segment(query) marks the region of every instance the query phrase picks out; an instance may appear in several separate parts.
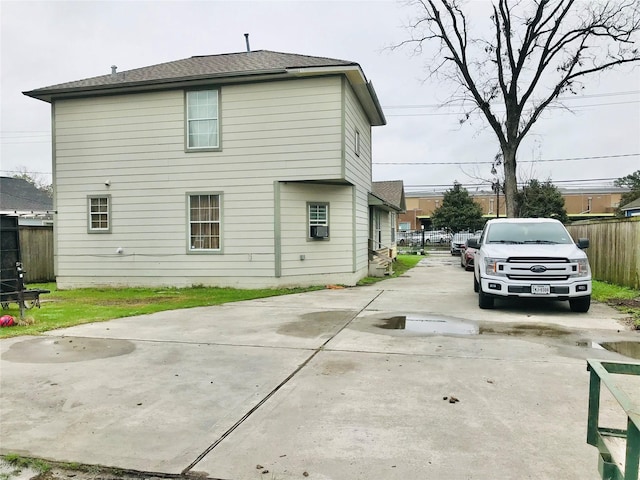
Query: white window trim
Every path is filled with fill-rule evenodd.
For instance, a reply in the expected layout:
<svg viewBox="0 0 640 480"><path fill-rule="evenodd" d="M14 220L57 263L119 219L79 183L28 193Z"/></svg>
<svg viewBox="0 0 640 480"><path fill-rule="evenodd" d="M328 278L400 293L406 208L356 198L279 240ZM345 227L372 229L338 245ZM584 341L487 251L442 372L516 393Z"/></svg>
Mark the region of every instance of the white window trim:
<svg viewBox="0 0 640 480"><path fill-rule="evenodd" d="M220 90L217 88L202 88L204 89L190 90L186 90L184 95L185 121L185 151L189 152L198 151L221 151L221 132L220 109ZM212 118L209 120L216 120L217 124L217 145L211 146L198 147L190 145L190 131L189 126L191 120L206 120L204 119L189 119L189 94L195 93L204 91L211 91L216 93L216 99L217 105L216 118Z"/></svg>
<svg viewBox="0 0 640 480"><path fill-rule="evenodd" d="M87 232L93 234L107 234L111 233L112 224L112 220L111 207L112 206L111 195L107 194L108 195L87 195ZM107 217L107 228L93 228L92 223L93 215L104 214L104 212L92 212L92 208L91 201L94 199L101 199L103 198L107 200L107 209L106 213Z"/></svg>
<svg viewBox="0 0 640 480"><path fill-rule="evenodd" d="M307 228L306 226L307 234L307 240L310 241L329 240L330 236L330 204L327 202L307 202ZM326 220L323 222L316 221L312 221L311 216L311 206L321 206L326 208ZM311 235L311 226L326 226L327 228L328 236L323 238L313 237Z"/></svg>
<svg viewBox="0 0 640 480"><path fill-rule="evenodd" d="M186 192L186 230L187 252L189 254L219 254L223 252L223 192ZM191 228L192 224L191 215L191 198L195 196L204 196L202 195L218 196L219 212L218 220L209 223L219 223L219 246L217 249L191 248Z"/></svg>

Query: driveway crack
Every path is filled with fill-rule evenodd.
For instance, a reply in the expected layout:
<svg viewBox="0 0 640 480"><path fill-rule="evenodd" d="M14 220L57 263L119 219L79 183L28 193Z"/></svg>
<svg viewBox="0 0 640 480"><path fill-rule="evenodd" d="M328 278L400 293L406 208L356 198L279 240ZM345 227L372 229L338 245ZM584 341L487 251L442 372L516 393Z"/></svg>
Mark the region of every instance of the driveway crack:
<svg viewBox="0 0 640 480"><path fill-rule="evenodd" d="M186 475L203 459L242 424L284 386L312 361L316 355L325 349L326 345L338 335L346 328L385 291L381 290L363 307L358 311L336 332L312 352L310 356L303 362L289 375L272 390L227 430L213 443L206 449L189 465L180 473Z"/></svg>

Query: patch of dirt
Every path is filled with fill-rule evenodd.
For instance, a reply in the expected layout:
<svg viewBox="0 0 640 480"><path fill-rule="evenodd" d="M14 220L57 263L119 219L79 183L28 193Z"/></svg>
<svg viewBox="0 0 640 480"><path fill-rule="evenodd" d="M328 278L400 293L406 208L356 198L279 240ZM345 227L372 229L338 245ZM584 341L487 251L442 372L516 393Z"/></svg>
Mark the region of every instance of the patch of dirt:
<svg viewBox="0 0 640 480"><path fill-rule="evenodd" d="M140 307L144 307L154 302L148 300L130 299L113 299L111 300L100 300L91 302L91 304L99 306L119 306ZM164 302L165 298L162 299Z"/></svg>
<svg viewBox="0 0 640 480"><path fill-rule="evenodd" d="M159 475L150 473L123 471L118 469L112 468L92 466L79 466L75 468L55 464L48 472L39 473L34 476L30 477L30 480L163 480L169 478L187 480L194 480L201 477L195 475ZM9 480L13 477L9 474Z"/></svg>
<svg viewBox="0 0 640 480"><path fill-rule="evenodd" d="M640 309L640 299L618 299L616 300L612 300L606 303L610 304L608 305L616 306L620 306Z"/></svg>
<svg viewBox="0 0 640 480"><path fill-rule="evenodd" d="M630 328L630 329L640 331L640 298L636 298L634 299L617 299L608 301L607 304L622 312L630 315L630 316L619 321Z"/></svg>

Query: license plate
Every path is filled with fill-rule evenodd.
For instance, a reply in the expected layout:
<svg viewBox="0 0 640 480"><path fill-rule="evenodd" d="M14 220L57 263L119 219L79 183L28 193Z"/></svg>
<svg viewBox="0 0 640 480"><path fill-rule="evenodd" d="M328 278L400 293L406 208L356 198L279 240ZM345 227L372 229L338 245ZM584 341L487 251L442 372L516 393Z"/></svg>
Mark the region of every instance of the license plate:
<svg viewBox="0 0 640 480"><path fill-rule="evenodd" d="M550 286L548 285L531 285L531 293L534 294L542 295L546 295L550 294Z"/></svg>

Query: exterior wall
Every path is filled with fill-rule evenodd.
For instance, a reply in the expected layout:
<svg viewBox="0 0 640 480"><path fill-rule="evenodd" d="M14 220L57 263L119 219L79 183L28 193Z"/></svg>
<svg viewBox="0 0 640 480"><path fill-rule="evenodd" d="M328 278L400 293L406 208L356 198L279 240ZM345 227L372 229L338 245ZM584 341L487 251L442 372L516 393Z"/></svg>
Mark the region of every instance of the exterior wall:
<svg viewBox="0 0 640 480"><path fill-rule="evenodd" d="M347 81L343 79L344 119L343 125L344 131L344 151L345 171L344 176L347 181L355 185L354 193L355 213L353 224L354 255L355 267L357 271L366 271L368 267L369 211L368 195L372 188L372 172L371 127L367 118L359 103L355 94ZM359 137L359 149L356 145L356 131Z"/></svg>
<svg viewBox="0 0 640 480"><path fill-rule="evenodd" d="M279 190L281 251L280 260L282 280L295 285L299 278L309 279L315 276L321 276L321 281L327 283L337 283L353 285L366 274L366 268L358 271L355 265L353 255L353 231L352 227L354 223L353 186L315 185L296 183L281 184ZM329 239L317 240L308 238L308 225L307 208L308 202L329 203Z"/></svg>
<svg viewBox="0 0 640 480"><path fill-rule="evenodd" d="M56 209L56 257L59 288L69 288L92 285L222 285L248 288L289 284L290 280L275 275L277 254L281 255L284 273L299 274L300 270L276 242L275 184L281 181L344 181L345 170L344 89L340 76L220 87L221 152L184 152L184 91L180 90L57 101L53 107ZM187 248L188 217L186 203L188 193L218 193L222 195L222 249L220 253L192 253ZM340 274L348 271L350 276L366 267L366 236L361 238L361 199L363 186L357 185L355 194L348 192L359 204L350 218L357 217L349 251L348 269L344 269L344 258L340 257ZM87 195L110 195L112 227L109 234L87 233ZM316 275L318 271L305 266L305 275ZM342 191L339 211L344 210ZM370 146L370 136L362 143Z"/></svg>
<svg viewBox="0 0 640 480"><path fill-rule="evenodd" d="M621 193L599 193L584 192L580 193L568 194L563 195L565 200L565 208L569 214L592 213L614 213L620 202L621 197Z"/></svg>

